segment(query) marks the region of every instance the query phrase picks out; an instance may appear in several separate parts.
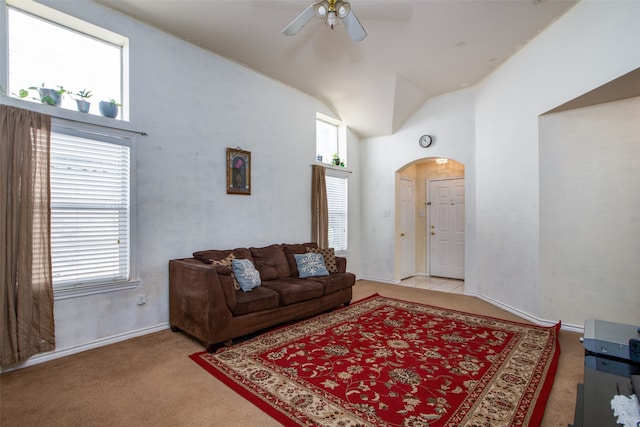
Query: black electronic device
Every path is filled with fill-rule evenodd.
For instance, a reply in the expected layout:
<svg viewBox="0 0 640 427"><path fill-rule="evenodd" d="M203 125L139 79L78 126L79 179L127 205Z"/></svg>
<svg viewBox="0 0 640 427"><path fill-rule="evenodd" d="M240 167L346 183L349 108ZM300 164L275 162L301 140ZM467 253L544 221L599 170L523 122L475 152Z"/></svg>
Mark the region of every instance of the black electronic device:
<svg viewBox="0 0 640 427"><path fill-rule="evenodd" d="M640 338L631 338L629 341L629 355L630 355L629 359L633 362L640 363Z"/></svg>
<svg viewBox="0 0 640 427"><path fill-rule="evenodd" d="M591 353L602 356L631 360L630 353L631 353L630 344L632 340L640 340L637 334L637 327L630 325L592 319L587 319L585 322L583 341L584 348Z"/></svg>

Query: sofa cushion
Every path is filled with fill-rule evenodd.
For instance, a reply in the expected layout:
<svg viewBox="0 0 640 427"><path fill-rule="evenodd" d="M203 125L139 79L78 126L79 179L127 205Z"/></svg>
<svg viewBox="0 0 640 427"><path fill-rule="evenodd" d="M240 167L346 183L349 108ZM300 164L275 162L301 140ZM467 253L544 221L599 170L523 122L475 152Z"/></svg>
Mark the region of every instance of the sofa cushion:
<svg viewBox="0 0 640 427"><path fill-rule="evenodd" d="M338 271L335 254L334 248L327 248L307 247L306 250L307 252L320 254L323 256L324 260L327 270L331 273L337 273Z"/></svg>
<svg viewBox="0 0 640 427"><path fill-rule="evenodd" d="M248 292L255 288L259 287L261 283L259 272L256 269L251 261L247 259L233 259L232 266L234 274L242 290Z"/></svg>
<svg viewBox="0 0 640 427"><path fill-rule="evenodd" d="M291 273L282 245L276 244L265 247L259 248L250 248L252 256L256 269L260 272L260 276L263 281L276 279L290 277Z"/></svg>
<svg viewBox="0 0 640 427"><path fill-rule="evenodd" d="M231 277L233 284L235 290L240 290L241 288L232 270L232 262L235 257L234 253L230 253L227 257L221 260L217 260L213 259L210 260L212 265L221 266L228 268L231 272Z"/></svg>
<svg viewBox="0 0 640 427"><path fill-rule="evenodd" d="M307 252L307 248L317 248L317 244L314 242L308 242L310 243L298 244L282 244L287 260L290 270L290 277L299 277L299 273L297 268L297 264L294 257L294 254L303 254Z"/></svg>
<svg viewBox="0 0 640 427"><path fill-rule="evenodd" d="M315 277L306 280L312 280L322 284L324 288L324 295L325 295L344 289L351 287L355 284L355 275L352 273L333 273L328 276L320 277Z"/></svg>
<svg viewBox="0 0 640 427"><path fill-rule="evenodd" d="M237 259L248 259L253 261L250 250L246 248L235 248L237 249L221 250L216 250L214 249L194 252L193 257L207 264L211 264L211 260L221 260L233 253Z"/></svg>
<svg viewBox="0 0 640 427"><path fill-rule="evenodd" d="M279 294L281 306L287 305L299 302L321 297L324 293L323 285L315 281L307 279L289 278L279 279L264 282L263 286L275 291Z"/></svg>
<svg viewBox="0 0 640 427"><path fill-rule="evenodd" d="M238 316L250 313L262 311L276 308L280 305L279 294L273 290L260 286L262 287L255 288L250 292L236 291L236 304L233 311L234 316Z"/></svg>
<svg viewBox="0 0 640 427"><path fill-rule="evenodd" d="M329 273L325 265L324 259L321 254L313 253L306 253L304 254L294 254L295 257L300 278L320 276L327 276Z"/></svg>

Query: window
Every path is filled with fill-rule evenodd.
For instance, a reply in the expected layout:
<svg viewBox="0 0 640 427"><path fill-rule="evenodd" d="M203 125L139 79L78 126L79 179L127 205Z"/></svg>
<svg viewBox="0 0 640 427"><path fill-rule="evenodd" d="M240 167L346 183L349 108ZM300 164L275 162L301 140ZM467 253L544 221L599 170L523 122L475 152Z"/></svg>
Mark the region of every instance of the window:
<svg viewBox="0 0 640 427"><path fill-rule="evenodd" d="M75 103L79 91L90 91L92 96L86 100L92 104L88 113L99 114L99 101L112 99L119 103L123 101L123 60L127 39L121 36L59 12L34 2L19 2L20 8L9 6L7 15L8 23L8 95L22 97L21 92L27 91L26 100L40 102L41 96L36 88L44 87L58 90L61 86L68 92L62 96L61 107L75 110L80 108Z"/></svg>
<svg viewBox="0 0 640 427"><path fill-rule="evenodd" d="M325 178L326 182L328 207L329 225L329 246L334 248L337 251L348 251L348 181L347 174L343 172L327 169Z"/></svg>
<svg viewBox="0 0 640 427"><path fill-rule="evenodd" d="M329 224L329 245L337 251L348 251L348 171L341 168L327 168L325 177L327 193ZM339 157L342 164L346 164L346 144L341 144L340 130L339 123L335 120L318 113L316 120L316 151L318 158L322 155L322 163L331 164L335 154Z"/></svg>
<svg viewBox="0 0 640 427"><path fill-rule="evenodd" d="M346 151L344 144L340 144L339 129L338 123L334 120L319 114L316 121L316 151L317 159L323 163L329 164L333 163L334 155L337 155L346 166ZM322 160L319 160L321 155Z"/></svg>
<svg viewBox="0 0 640 427"><path fill-rule="evenodd" d="M132 142L130 138L113 132L107 133L73 127L65 127L55 124L52 131L50 168L51 188L51 236L53 283L55 295L91 289L98 290L115 286L120 288L131 280L131 188Z"/></svg>

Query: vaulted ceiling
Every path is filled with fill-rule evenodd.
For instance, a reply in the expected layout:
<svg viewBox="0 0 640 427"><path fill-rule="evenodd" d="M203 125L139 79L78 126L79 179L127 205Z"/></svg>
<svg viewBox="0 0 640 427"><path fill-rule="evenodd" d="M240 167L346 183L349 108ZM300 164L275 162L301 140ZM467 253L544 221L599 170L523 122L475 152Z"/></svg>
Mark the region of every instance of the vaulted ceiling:
<svg viewBox="0 0 640 427"><path fill-rule="evenodd" d="M570 8L576 1L561 0L351 0L351 8L369 34L362 42L352 43L341 23L332 30L321 19L313 18L296 36L284 36L281 32L312 0L271 1L267 0L95 0L100 3L286 84L321 100L356 133L364 137L392 134L430 97L457 90L477 83Z"/></svg>

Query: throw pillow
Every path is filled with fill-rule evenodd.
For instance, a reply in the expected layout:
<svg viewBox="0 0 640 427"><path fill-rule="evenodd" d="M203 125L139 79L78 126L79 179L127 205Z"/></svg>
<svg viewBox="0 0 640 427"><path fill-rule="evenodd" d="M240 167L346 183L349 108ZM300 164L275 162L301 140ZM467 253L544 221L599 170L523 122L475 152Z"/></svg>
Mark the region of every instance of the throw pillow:
<svg viewBox="0 0 640 427"><path fill-rule="evenodd" d="M247 292L261 285L260 275L250 260L246 259L232 259L232 266L234 274L242 290Z"/></svg>
<svg viewBox="0 0 640 427"><path fill-rule="evenodd" d="M317 253L322 255L324 259L327 270L331 273L337 273L338 271L335 254L334 248L319 248L307 247L306 250L309 253Z"/></svg>
<svg viewBox="0 0 640 427"><path fill-rule="evenodd" d="M322 254L307 253L305 254L294 254L300 278L310 277L327 276L329 275Z"/></svg>
<svg viewBox="0 0 640 427"><path fill-rule="evenodd" d="M211 260L212 265L218 265L226 267L232 270L231 275L232 280L234 287L235 290L240 290L241 288L233 272L232 265L232 261L236 258L234 254L232 253L225 258L221 260L215 260L211 259L210 262Z"/></svg>
<svg viewBox="0 0 640 427"><path fill-rule="evenodd" d="M290 277L299 277L299 273L297 269L297 266L294 254L303 254L307 252L305 247L313 247L313 243L307 243L303 244L283 244L285 255L286 256L290 271Z"/></svg>

